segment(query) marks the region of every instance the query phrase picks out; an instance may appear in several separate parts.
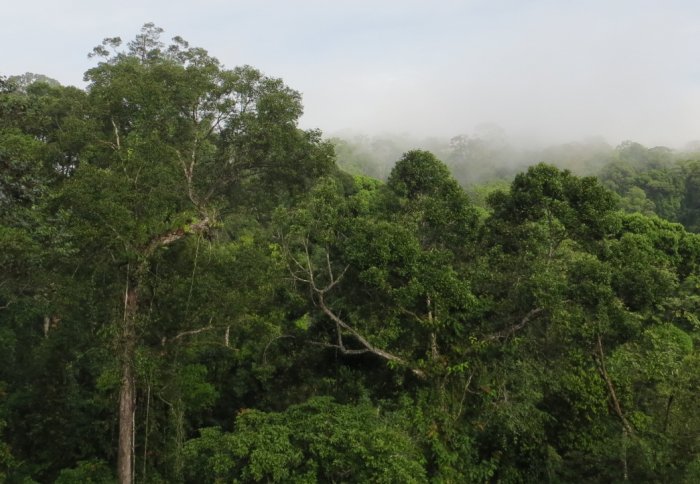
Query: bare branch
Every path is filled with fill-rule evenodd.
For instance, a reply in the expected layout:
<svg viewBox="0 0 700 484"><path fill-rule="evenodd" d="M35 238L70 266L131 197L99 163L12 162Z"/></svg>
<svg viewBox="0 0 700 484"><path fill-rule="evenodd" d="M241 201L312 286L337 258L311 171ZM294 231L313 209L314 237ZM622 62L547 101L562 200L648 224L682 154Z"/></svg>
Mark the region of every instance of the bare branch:
<svg viewBox="0 0 700 484"><path fill-rule="evenodd" d="M332 284L334 280L333 273L330 261L330 257L328 248L326 246L326 258L327 268L329 276L330 282Z"/></svg>
<svg viewBox="0 0 700 484"><path fill-rule="evenodd" d="M413 373L422 378L426 377L425 373L421 370L416 368L412 368L410 364L404 359L400 357L374 346L357 331L335 314L326 304L322 293L317 292L317 304L325 314L341 328L349 333L366 349L371 353L384 359L393 362L402 366L411 368Z"/></svg>
<svg viewBox="0 0 700 484"><path fill-rule="evenodd" d="M308 237L306 237L303 244L305 252L306 257L307 269L310 282L312 288L315 292L319 292L319 291L315 283L314 276L314 269L313 271L308 245Z"/></svg>
<svg viewBox="0 0 700 484"><path fill-rule="evenodd" d="M217 116L215 121L214 121L204 137L206 139L208 139L213 132L218 128L221 122L224 118L225 114L222 110Z"/></svg>
<svg viewBox="0 0 700 484"><path fill-rule="evenodd" d="M296 273L291 266L288 267L291 275L295 280L307 283L311 289L313 301L336 326L337 344L313 342L322 347L338 349L344 355L355 355L367 353L373 354L383 359L401 366L410 368L413 373L421 378L425 378L426 374L422 370L415 368L406 360L396 355L377 347L372 344L354 328L337 315L326 303L325 295L339 283L347 272L349 265L346 266L337 278L333 274L329 252L326 248L326 260L329 282L325 287L319 288L316 283L315 269L311 260L308 237L304 237L302 244L305 258L304 265L290 254L288 254L289 259L303 272L303 277ZM343 332L350 335L363 347L358 349L350 349L346 347L343 338Z"/></svg>
<svg viewBox="0 0 700 484"><path fill-rule="evenodd" d="M467 393L475 372L473 369L470 374L464 387L464 390L461 397L458 409L453 419L454 422L456 422L462 414L463 408Z"/></svg>
<svg viewBox="0 0 700 484"><path fill-rule="evenodd" d="M597 336L595 357L598 371L605 383L612 402L614 411L620 420L626 432L631 435L635 435L635 433L629 422L624 415L612 381L606 369L601 335L599 333Z"/></svg>
<svg viewBox="0 0 700 484"><path fill-rule="evenodd" d="M330 283L324 288L319 292L324 293L325 293L329 291L340 282L347 271L349 267L349 265L347 265L343 270L340 275L337 279L333 279L331 274L331 276ZM329 265L329 269L330 271L330 267Z"/></svg>
<svg viewBox="0 0 700 484"><path fill-rule="evenodd" d="M291 270L292 269L288 267L290 274L294 280L307 283L308 284L312 283L311 282L310 280L303 278L299 276Z"/></svg>
<svg viewBox="0 0 700 484"><path fill-rule="evenodd" d="M115 136L115 146L116 146L115 150L120 150L121 148L119 131L117 126L113 118L111 118L111 124L112 124Z"/></svg>
<svg viewBox="0 0 700 484"><path fill-rule="evenodd" d="M103 140L97 140L97 143L110 147L112 150L117 151L119 150L118 146L113 143L114 142Z"/></svg>
<svg viewBox="0 0 700 484"><path fill-rule="evenodd" d="M170 339L163 337L161 341L161 345L163 345L169 341L172 342L187 336L190 336L202 333L214 329L214 326L210 325L205 327L186 331L179 333ZM211 318L210 321L211 324Z"/></svg>
<svg viewBox="0 0 700 484"><path fill-rule="evenodd" d="M197 234L205 232L210 228L211 222L209 218L205 216L205 218L188 226L187 230L183 227L166 232L152 239L144 249L144 253L147 255L151 255L157 248L171 244L184 237L189 233L195 233Z"/></svg>
<svg viewBox="0 0 700 484"><path fill-rule="evenodd" d="M325 294L338 284L343 278L350 266L346 265L338 278L334 277L328 249L326 249L326 261L329 280L329 284L322 288L317 288L314 275L314 268L311 259L308 246L308 237L306 237L303 244L305 252L305 259L306 267L303 266L295 257L288 253L289 258L306 274L308 275L308 279L303 278L292 272L292 276L297 280L309 283L314 291L320 294Z"/></svg>
<svg viewBox="0 0 700 484"><path fill-rule="evenodd" d="M422 325L425 324L425 320L416 313L407 309L402 306L399 306L399 309L404 313L408 315L413 317L418 323Z"/></svg>
<svg viewBox="0 0 700 484"><path fill-rule="evenodd" d="M307 273L307 269L293 256L290 253L289 255L290 259L303 271L306 273ZM309 282L311 281L306 281ZM291 268L290 269L291 271Z"/></svg>
<svg viewBox="0 0 700 484"><path fill-rule="evenodd" d="M340 351L343 355L354 355L365 354L371 351L365 348L359 349L348 349L343 346L332 344L327 342L315 341L309 341L308 343L313 345L320 346L326 348L336 349Z"/></svg>
<svg viewBox="0 0 700 484"><path fill-rule="evenodd" d="M196 161L196 140L191 155L191 160L188 164L182 156L179 150L175 150L176 153L182 167L186 182L187 187L188 197L193 204L198 210L202 206L194 192L193 179L194 168Z"/></svg>
<svg viewBox="0 0 700 484"><path fill-rule="evenodd" d="M522 318L520 322L501 331L485 336L484 340L488 341L492 341L507 338L527 325L531 320L535 316L544 311L544 308L535 308L530 311Z"/></svg>

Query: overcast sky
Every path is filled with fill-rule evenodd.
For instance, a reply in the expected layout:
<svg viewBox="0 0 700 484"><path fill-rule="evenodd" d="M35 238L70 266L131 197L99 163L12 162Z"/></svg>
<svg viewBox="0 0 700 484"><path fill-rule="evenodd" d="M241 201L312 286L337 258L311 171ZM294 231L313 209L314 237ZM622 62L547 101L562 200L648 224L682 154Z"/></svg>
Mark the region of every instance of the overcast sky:
<svg viewBox="0 0 700 484"><path fill-rule="evenodd" d="M386 132L443 136L470 133L481 123L498 124L513 138L529 137L547 143L580 140L598 135L614 145L628 138L649 145L679 146L700 138L700 1L598 0L476 0L472 1L346 0L118 0L110 3L91 0L0 0L3 21L0 30L0 74L43 73L66 84L82 85L82 73L93 64L85 55L105 37L118 36L129 41L148 20L165 29L164 40L179 34L193 45L203 47L229 67L248 63L273 76L280 77L304 95L305 114L301 124L304 128L317 127L330 134L345 129L371 134Z"/></svg>

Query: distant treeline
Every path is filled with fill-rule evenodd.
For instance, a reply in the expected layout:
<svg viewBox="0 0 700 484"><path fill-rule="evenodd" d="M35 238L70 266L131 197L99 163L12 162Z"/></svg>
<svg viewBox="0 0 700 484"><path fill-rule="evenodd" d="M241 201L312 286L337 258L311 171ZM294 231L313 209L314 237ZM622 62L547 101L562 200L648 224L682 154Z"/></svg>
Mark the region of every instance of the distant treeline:
<svg viewBox="0 0 700 484"><path fill-rule="evenodd" d="M417 140L409 136L360 136L332 138L339 166L351 173L362 174L383 180L387 178L394 163L404 152L417 146L432 152L446 164L457 181L472 195L475 203L483 206L486 194L492 190L506 186L515 174L534 164L545 162L580 175L592 175L598 177L604 185L619 195L619 206L626 211L656 214L665 219L682 223L691 231L700 231L699 211L700 207L700 150L692 144L680 151L661 146L649 148L635 142L627 141L615 147L598 140L563 144L540 149L517 149L511 146L503 132L495 126L481 127L474 135L459 135L448 140L435 138Z"/></svg>

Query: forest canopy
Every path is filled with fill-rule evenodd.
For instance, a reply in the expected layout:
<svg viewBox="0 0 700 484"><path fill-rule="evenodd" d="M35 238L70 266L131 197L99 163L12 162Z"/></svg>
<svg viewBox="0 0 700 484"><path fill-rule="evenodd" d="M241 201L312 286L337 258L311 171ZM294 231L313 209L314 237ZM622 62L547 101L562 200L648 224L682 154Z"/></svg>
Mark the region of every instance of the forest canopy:
<svg viewBox="0 0 700 484"><path fill-rule="evenodd" d="M249 65L228 69L206 51L176 37L164 44L162 29L147 23L132 42L110 37L93 50L95 65L85 73L86 88L69 87L35 74L0 78L0 478L9 482L527 482L699 481L700 477L700 414L695 395L700 381L698 267L700 263L700 166L698 158L630 142L588 158L564 149L549 152L551 161L495 173L488 160L508 158L503 145L455 137L450 154L414 149L397 154L392 166L372 171L370 155L346 141L327 141L318 130L300 130L301 94ZM582 173L565 160L594 159Z"/></svg>

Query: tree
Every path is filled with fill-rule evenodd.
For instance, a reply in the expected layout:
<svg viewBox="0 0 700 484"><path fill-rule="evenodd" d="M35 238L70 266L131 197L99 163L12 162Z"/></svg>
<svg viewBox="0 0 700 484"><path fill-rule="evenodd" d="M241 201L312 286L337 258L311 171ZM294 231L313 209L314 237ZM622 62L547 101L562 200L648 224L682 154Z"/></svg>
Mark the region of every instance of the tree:
<svg viewBox="0 0 700 484"><path fill-rule="evenodd" d="M277 79L268 78L249 66L227 71L203 49L193 48L177 36L167 48L159 39L161 29L147 23L137 38L120 51L121 39L108 38L93 53L105 59L86 73L91 116L97 132L71 168L71 174L55 203L69 214L69 227L80 248L79 259L91 261L92 268L110 283L104 286L111 298L121 298L121 309L112 313L116 351L120 365L118 471L120 482L133 482L134 470L135 415L138 371L136 359L148 333L154 297L154 267L163 262L166 252L186 238L209 236L235 201L242 198L238 191L255 182L271 185L297 171L306 175L287 184L292 187L332 167L329 151L315 133L301 132L295 125L301 113L300 96ZM187 321L180 334L194 334L206 328L190 328ZM200 315L194 321L205 319Z"/></svg>
<svg viewBox="0 0 700 484"><path fill-rule="evenodd" d="M291 406L283 413L265 413L248 409L241 411L236 419L236 432L226 434L217 428L203 428L199 437L188 442L186 447L187 461L187 482L230 480L281 482L332 482L350 479L365 482L403 482L412 483L427 482L423 460L407 429L401 427L401 422L389 415L383 415L366 402L350 405L341 405L328 398L315 398L303 404Z"/></svg>

